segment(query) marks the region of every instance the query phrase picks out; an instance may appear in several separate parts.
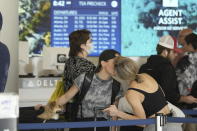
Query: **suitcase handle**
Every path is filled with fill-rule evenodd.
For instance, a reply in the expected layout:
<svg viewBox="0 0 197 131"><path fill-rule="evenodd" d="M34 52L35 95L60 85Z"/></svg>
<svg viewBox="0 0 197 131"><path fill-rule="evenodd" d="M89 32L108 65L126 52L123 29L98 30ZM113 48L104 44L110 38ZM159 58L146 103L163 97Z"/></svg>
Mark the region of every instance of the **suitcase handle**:
<svg viewBox="0 0 197 131"><path fill-rule="evenodd" d="M93 111L94 109L94 121L97 121L97 113L109 107L94 107ZM96 127L94 127L94 131L96 131ZM110 131L111 131L111 127L110 126ZM107 120L110 120L110 116L109 119Z"/></svg>

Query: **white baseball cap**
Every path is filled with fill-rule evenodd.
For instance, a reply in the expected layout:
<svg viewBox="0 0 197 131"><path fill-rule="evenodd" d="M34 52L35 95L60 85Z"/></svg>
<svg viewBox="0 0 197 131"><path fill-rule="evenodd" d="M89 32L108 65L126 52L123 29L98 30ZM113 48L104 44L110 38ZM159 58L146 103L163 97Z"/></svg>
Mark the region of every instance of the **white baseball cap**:
<svg viewBox="0 0 197 131"><path fill-rule="evenodd" d="M173 50L178 53L181 53L183 51L179 48L177 48L178 43L176 39L176 38L173 37L169 35L165 35L167 36L162 36L160 39L158 44L162 46Z"/></svg>

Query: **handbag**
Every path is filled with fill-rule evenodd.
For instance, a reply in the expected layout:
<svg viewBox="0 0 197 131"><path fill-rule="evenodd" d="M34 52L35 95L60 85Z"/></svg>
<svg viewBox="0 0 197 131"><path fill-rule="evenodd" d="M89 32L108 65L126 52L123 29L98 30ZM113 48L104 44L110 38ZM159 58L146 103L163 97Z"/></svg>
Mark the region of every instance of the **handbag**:
<svg viewBox="0 0 197 131"><path fill-rule="evenodd" d="M63 78L60 80L58 80L55 86L55 89L50 98L48 101L48 102L52 102L57 100L58 98L64 94L64 83Z"/></svg>

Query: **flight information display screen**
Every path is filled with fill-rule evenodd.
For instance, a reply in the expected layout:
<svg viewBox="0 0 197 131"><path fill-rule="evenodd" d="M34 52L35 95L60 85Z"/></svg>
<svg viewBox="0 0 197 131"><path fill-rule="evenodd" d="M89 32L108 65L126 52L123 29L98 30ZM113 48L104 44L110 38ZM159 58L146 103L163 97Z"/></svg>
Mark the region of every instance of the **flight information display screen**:
<svg viewBox="0 0 197 131"><path fill-rule="evenodd" d="M87 29L91 31L92 35L94 48L90 56L99 56L100 52L106 49L114 49L120 52L124 56L149 56L156 53L156 49L155 49L160 37L166 35L172 35L173 37L177 37L179 31L186 28L190 28L195 32L197 32L197 4L196 0L37 0L32 2L31 0L19 0L19 37L20 41L27 41L29 48L29 54L32 55L42 54L43 46L44 45L48 47L69 47L68 37L71 32L80 29Z"/></svg>
<svg viewBox="0 0 197 131"><path fill-rule="evenodd" d="M94 47L93 52L89 55L94 56L98 56L103 50L108 49L114 49L119 51L120 53L121 49L121 24L120 9L121 5L120 0L93 0L95 1L87 0L52 0L51 15L51 46L58 47L62 47L69 46L69 42L68 38L69 34L75 30L82 29L87 29L91 31L93 40Z"/></svg>

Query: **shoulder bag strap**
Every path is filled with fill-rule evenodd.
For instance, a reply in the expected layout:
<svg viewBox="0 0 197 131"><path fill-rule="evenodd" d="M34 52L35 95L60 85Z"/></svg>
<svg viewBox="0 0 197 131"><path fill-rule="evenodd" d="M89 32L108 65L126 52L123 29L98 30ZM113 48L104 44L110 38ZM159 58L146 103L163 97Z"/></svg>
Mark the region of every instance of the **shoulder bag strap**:
<svg viewBox="0 0 197 131"><path fill-rule="evenodd" d="M112 94L111 99L111 103L112 105L115 101L115 98L120 90L120 84L117 80L113 79L112 88Z"/></svg>

